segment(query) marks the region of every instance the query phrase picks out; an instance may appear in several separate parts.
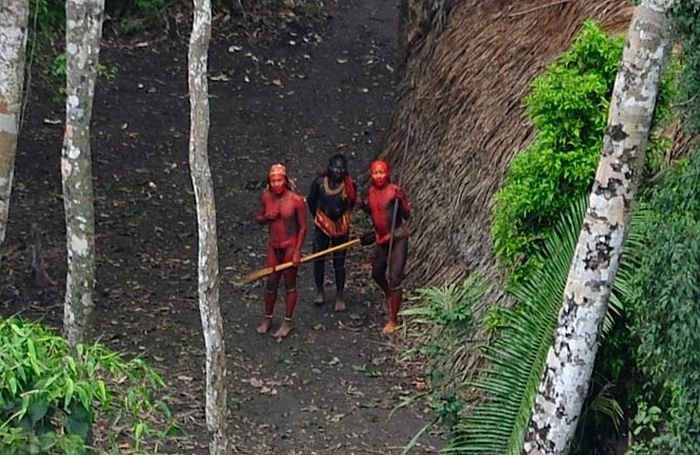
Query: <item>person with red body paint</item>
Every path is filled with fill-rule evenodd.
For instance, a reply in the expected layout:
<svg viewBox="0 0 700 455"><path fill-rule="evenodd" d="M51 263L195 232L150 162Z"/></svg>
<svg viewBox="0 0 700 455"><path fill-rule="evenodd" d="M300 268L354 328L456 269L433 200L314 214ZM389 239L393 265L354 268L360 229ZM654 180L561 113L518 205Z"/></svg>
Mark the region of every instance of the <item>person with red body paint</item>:
<svg viewBox="0 0 700 455"><path fill-rule="evenodd" d="M371 182L367 197L361 204L362 209L369 214L373 224L376 244L372 264L372 277L384 293L389 320L382 330L382 335L390 335L398 329L398 315L402 301L402 279L408 252L408 241L409 233L405 222L410 218L411 210L404 189L391 182L389 164L383 160L374 160L370 166L370 176Z"/></svg>
<svg viewBox="0 0 700 455"><path fill-rule="evenodd" d="M268 188L262 193L261 204L255 216L256 221L260 224L267 224L269 229L269 237L267 251L266 266L271 267L290 261L294 263L294 267L289 268L281 272L275 272L267 278L264 306L265 318L257 328L257 333L266 334L272 326L274 309L280 280L283 278L286 292L285 299L285 316L282 324L272 336L279 337L285 337L292 331L292 319L297 301L297 294L296 281L298 269L301 262L301 249L305 239L307 227L307 218L304 198L293 190L286 172L286 168L281 164L273 164L270 168L268 175Z"/></svg>

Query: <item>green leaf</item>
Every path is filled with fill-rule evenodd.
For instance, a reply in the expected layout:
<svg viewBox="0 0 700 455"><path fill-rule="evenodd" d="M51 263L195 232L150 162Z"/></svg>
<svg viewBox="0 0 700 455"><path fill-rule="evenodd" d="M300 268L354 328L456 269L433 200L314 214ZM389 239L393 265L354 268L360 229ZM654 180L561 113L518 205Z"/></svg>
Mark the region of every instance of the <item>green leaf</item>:
<svg viewBox="0 0 700 455"><path fill-rule="evenodd" d="M67 377L65 380L64 402L63 405L64 409L69 409L73 397L74 391L74 382L71 377Z"/></svg>
<svg viewBox="0 0 700 455"><path fill-rule="evenodd" d="M74 402L67 417L65 423L65 427L68 432L79 435L82 439L87 439L88 434L92 421L90 411L77 402Z"/></svg>
<svg viewBox="0 0 700 455"><path fill-rule="evenodd" d="M518 302L499 332L499 337L486 349L486 357L489 362L479 375L480 379L469 385L483 392L483 401L475 407L456 425L446 451L467 455L487 454L520 455L521 449L540 380L544 371L546 357L556 325L565 285L588 199L581 198L557 224L544 239L542 253L542 267L533 271L522 281L511 286L509 292Z"/></svg>
<svg viewBox="0 0 700 455"><path fill-rule="evenodd" d="M46 416L47 412L49 408L49 402L45 400L41 399L36 399L33 403L28 409L28 413L33 424L35 424Z"/></svg>

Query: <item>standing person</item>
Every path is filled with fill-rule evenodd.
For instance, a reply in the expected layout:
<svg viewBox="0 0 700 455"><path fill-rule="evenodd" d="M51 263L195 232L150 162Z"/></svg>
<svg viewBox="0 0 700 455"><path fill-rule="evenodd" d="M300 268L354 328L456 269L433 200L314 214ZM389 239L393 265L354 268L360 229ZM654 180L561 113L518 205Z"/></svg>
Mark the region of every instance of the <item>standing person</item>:
<svg viewBox="0 0 700 455"><path fill-rule="evenodd" d="M373 224L376 244L372 264L372 277L384 292L389 320L382 330L382 335L390 335L398 329L398 315L402 301L402 289L401 285L408 252L408 240L409 232L404 222L410 217L411 209L404 190L396 184L390 182L390 166L385 160L374 160L370 166L370 177L371 181L367 198L361 205L364 210L369 213Z"/></svg>
<svg viewBox="0 0 700 455"><path fill-rule="evenodd" d="M268 224L269 230L266 264L269 267L291 261L295 266L280 272L276 272L270 275L267 280L264 301L265 320L257 327L257 333L264 334L270 330L273 322L273 315L280 280L283 276L286 291L285 300L285 316L282 324L273 335L277 337L286 337L292 329L292 318L297 301L297 293L296 282L298 267L301 262L301 250L306 234L307 217L303 197L293 190L286 172L286 168L281 164L274 164L269 168L267 189L262 194L260 207L255 216L256 221L260 224Z"/></svg>
<svg viewBox="0 0 700 455"><path fill-rule="evenodd" d="M355 184L348 174L346 158L341 154L336 154L330 158L326 170L313 180L307 199L308 206L314 220L313 252L317 252L348 241L350 233L351 212L357 200L357 193ZM346 307L344 296L344 290L346 278L345 263L346 253L344 249L333 254L333 264L335 275L336 296L335 301L335 311L344 311ZM319 305L325 303L324 286L325 259L314 262L314 276L316 288L316 296L313 302Z"/></svg>

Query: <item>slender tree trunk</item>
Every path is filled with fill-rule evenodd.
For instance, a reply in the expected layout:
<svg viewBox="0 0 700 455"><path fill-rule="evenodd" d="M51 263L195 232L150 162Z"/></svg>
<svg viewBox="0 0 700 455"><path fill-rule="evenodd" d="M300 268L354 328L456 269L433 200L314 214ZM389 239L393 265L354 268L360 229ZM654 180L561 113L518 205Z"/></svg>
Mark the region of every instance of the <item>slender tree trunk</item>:
<svg viewBox="0 0 700 455"><path fill-rule="evenodd" d="M67 236L67 257L68 265L64 313L64 333L71 347L83 341L93 307L95 238L93 194L90 141L90 125L99 54L104 8L104 0L66 0L66 52L67 60L66 121L61 161L61 167Z"/></svg>
<svg viewBox="0 0 700 455"><path fill-rule="evenodd" d="M0 244L4 243L8 218L18 134L21 111L24 75L25 52L27 36L28 14L28 0L4 0L0 6Z"/></svg>
<svg viewBox="0 0 700 455"><path fill-rule="evenodd" d="M198 288L200 312L206 349L206 421L210 436L210 455L227 455L229 442L226 431L227 403L225 381L226 372L222 317L219 304L219 273L215 202L213 184L208 159L209 106L208 99L207 68L207 58L211 29L211 0L194 0L194 16L188 56L189 63L190 121L189 161L197 208L199 245L198 266Z"/></svg>
<svg viewBox="0 0 700 455"><path fill-rule="evenodd" d="M673 0L644 0L635 10L614 88L602 153L579 240L569 274L554 340L547 359L547 365L535 404L524 447L523 454L568 454L589 385L598 346L599 328L607 309L608 301L617 269L644 160L644 154L657 95L660 77L665 59L670 47L670 25L665 13Z"/></svg>

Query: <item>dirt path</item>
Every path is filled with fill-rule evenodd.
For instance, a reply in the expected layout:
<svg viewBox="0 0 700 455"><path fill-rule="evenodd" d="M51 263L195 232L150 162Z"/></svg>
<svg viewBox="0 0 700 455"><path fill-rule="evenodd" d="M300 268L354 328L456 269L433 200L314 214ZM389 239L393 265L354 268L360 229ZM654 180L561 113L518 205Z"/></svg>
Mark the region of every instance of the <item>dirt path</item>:
<svg viewBox="0 0 700 455"><path fill-rule="evenodd" d="M395 365L395 350L378 336L380 295L368 280L368 249L355 249L349 259L348 312L335 314L331 304L314 307L311 270L308 266L300 273L300 297L294 334L282 342L253 332L261 317L261 283L238 289L229 283L233 276L262 266L265 232L251 221L268 165L282 159L305 192L318 169L339 149L349 156L352 174L363 173L371 157L380 150L394 104L397 17L394 3L386 0L329 1L327 22L317 29L290 26L279 33L283 40L269 47L252 46L234 33L216 35L210 50L211 104L210 158L215 182L223 276L221 291L229 364L231 431L240 454L392 453L408 441L429 419L424 410L407 407L388 415L401 399L413 393L410 376ZM202 396L203 343L196 297L196 225L187 156L188 118L186 36L178 40L124 48L106 45L100 58L107 68L116 68L116 79L99 83L95 104L93 153L97 220L98 279L96 298L98 335L115 348L142 355L165 376L179 400L174 410L188 435L178 440L177 453L206 453ZM21 139L0 292L3 314L21 311L59 325L65 272L64 233L58 160L62 138L61 109L41 88L33 91ZM45 233L45 257L54 285L41 290L31 283L29 234L32 221ZM431 453L440 443L439 438L430 437L410 453Z"/></svg>

